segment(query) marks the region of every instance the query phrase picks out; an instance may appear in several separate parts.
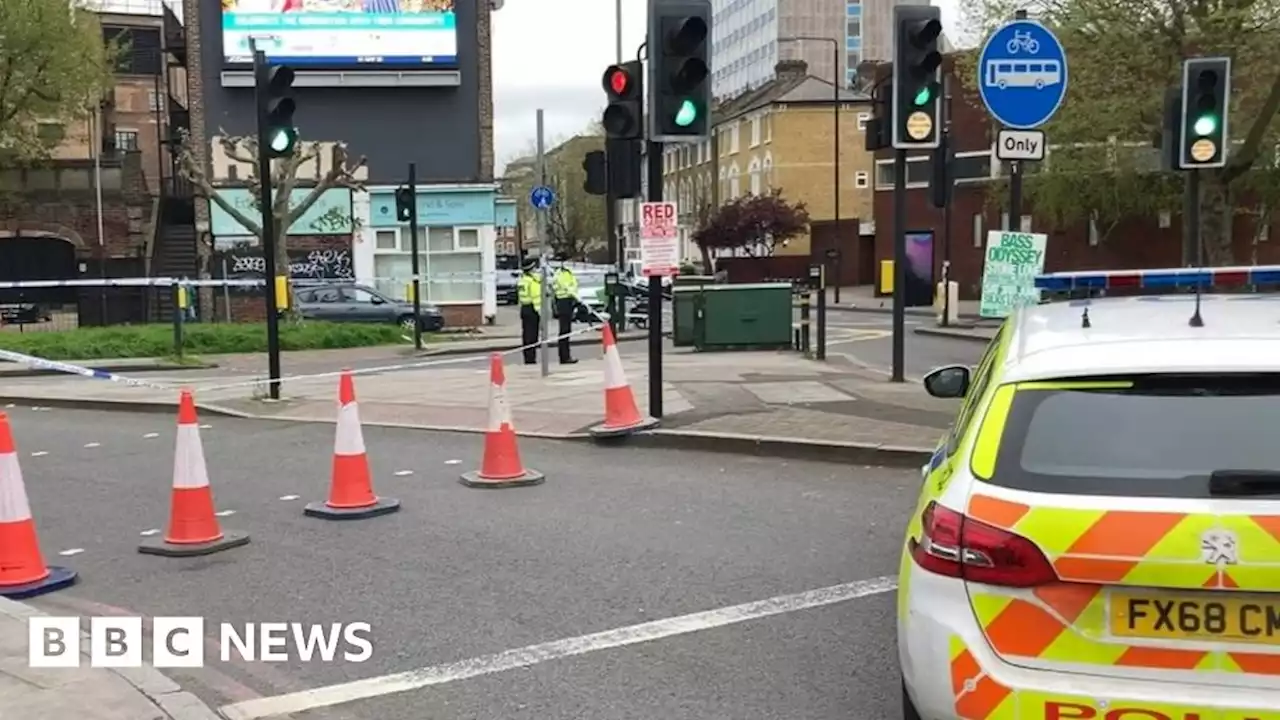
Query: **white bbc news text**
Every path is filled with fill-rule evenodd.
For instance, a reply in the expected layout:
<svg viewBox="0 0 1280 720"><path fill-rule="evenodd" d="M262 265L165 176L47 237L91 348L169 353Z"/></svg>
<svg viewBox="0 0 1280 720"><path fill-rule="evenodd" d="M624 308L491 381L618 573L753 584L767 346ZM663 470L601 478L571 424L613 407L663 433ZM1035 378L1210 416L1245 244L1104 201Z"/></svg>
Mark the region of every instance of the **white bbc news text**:
<svg viewBox="0 0 1280 720"><path fill-rule="evenodd" d="M226 663L236 659L248 662L332 662L339 660L356 663L366 662L372 656L371 625L363 622L318 624L287 622L219 623L219 660ZM143 665L143 649L147 644L141 617L91 617L89 634L89 662L92 667L139 667ZM205 663L205 620L198 617L155 617L151 623L151 665L160 668L181 668L202 667ZM79 617L41 617L29 618L29 666L34 667L79 667L81 663L81 626Z"/></svg>

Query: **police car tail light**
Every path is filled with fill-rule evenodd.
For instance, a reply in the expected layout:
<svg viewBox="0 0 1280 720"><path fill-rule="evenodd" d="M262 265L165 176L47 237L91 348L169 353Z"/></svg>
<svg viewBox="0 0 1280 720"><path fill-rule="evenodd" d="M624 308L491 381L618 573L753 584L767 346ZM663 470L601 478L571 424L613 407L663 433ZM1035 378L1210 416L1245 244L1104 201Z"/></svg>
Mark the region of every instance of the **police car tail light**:
<svg viewBox="0 0 1280 720"><path fill-rule="evenodd" d="M1076 290L1100 290L1126 288L1153 289L1165 289L1223 287L1240 287L1254 285L1271 285L1280 284L1280 265L1263 266L1220 267L1216 268L1177 268L1142 270L1098 270L1044 274L1035 277L1035 287L1052 292L1060 292Z"/></svg>
<svg viewBox="0 0 1280 720"><path fill-rule="evenodd" d="M932 501L922 515L923 528L920 539L912 542L911 550L914 560L921 568L934 573L963 579L970 582L1009 587L1029 587L1055 582L1058 578L1052 566L1035 544L1025 538L966 516Z"/></svg>

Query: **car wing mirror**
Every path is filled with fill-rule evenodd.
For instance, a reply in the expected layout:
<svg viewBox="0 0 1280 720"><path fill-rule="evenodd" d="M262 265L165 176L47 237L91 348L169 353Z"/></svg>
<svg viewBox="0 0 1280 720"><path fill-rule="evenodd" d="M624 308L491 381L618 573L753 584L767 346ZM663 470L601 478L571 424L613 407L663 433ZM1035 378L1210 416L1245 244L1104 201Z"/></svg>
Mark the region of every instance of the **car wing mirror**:
<svg viewBox="0 0 1280 720"><path fill-rule="evenodd" d="M963 398L968 391L971 380L971 371L969 367L962 365L951 365L935 369L927 374L923 379L923 384L926 390L931 396L939 398Z"/></svg>

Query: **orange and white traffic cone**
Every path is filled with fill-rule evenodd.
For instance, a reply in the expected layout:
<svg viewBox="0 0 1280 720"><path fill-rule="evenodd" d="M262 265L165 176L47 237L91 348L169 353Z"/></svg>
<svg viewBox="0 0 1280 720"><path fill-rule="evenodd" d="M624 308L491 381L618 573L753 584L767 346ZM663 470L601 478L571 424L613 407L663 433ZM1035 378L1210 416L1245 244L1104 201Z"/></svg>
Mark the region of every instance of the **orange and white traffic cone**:
<svg viewBox="0 0 1280 720"><path fill-rule="evenodd" d="M505 392L505 372L500 354L493 354L491 358L488 425L485 432L483 456L479 470L462 474L460 482L468 487L485 488L498 488L537 485L546 479L541 472L524 467L520 455L510 409Z"/></svg>
<svg viewBox="0 0 1280 720"><path fill-rule="evenodd" d="M164 535L144 540L139 547L139 553L171 557L202 556L245 545L250 541L249 535L242 532L224 532L218 522L200 435L196 409L191 391L183 390L180 395L173 472L170 519Z"/></svg>
<svg viewBox="0 0 1280 720"><path fill-rule="evenodd" d="M30 598L70 586L76 582L78 573L67 568L46 566L41 553L7 414L0 412L0 597L15 599Z"/></svg>
<svg viewBox="0 0 1280 720"><path fill-rule="evenodd" d="M595 438L608 438L629 435L635 432L652 428L658 424L658 420L641 414L636 403L630 386L625 376L621 359L611 327L607 323L603 327L605 421L600 425L590 428L588 432Z"/></svg>
<svg viewBox="0 0 1280 720"><path fill-rule="evenodd" d="M348 520L369 518L392 513L400 509L400 500L375 496L372 487L372 476L365 446L351 371L347 368L341 375L339 385L339 404L329 497L327 501L310 503L304 509L304 515L334 520Z"/></svg>

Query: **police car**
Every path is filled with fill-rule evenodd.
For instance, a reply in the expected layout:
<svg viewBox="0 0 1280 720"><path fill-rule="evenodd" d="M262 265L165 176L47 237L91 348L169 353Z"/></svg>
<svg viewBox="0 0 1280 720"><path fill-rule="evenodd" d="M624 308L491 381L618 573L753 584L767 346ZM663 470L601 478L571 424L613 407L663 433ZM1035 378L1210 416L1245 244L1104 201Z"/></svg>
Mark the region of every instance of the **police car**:
<svg viewBox="0 0 1280 720"><path fill-rule="evenodd" d="M1044 291L1112 296L1049 302L1018 310L1004 323L976 368L952 366L935 369L923 381L931 395L964 399L953 428L923 470L924 486L906 535L899 580L898 635L905 720L1280 720L1280 295L1198 293L1199 288L1280 286L1280 266L1065 273L1038 276L1035 284ZM1120 289L1149 296L1114 297Z"/></svg>

